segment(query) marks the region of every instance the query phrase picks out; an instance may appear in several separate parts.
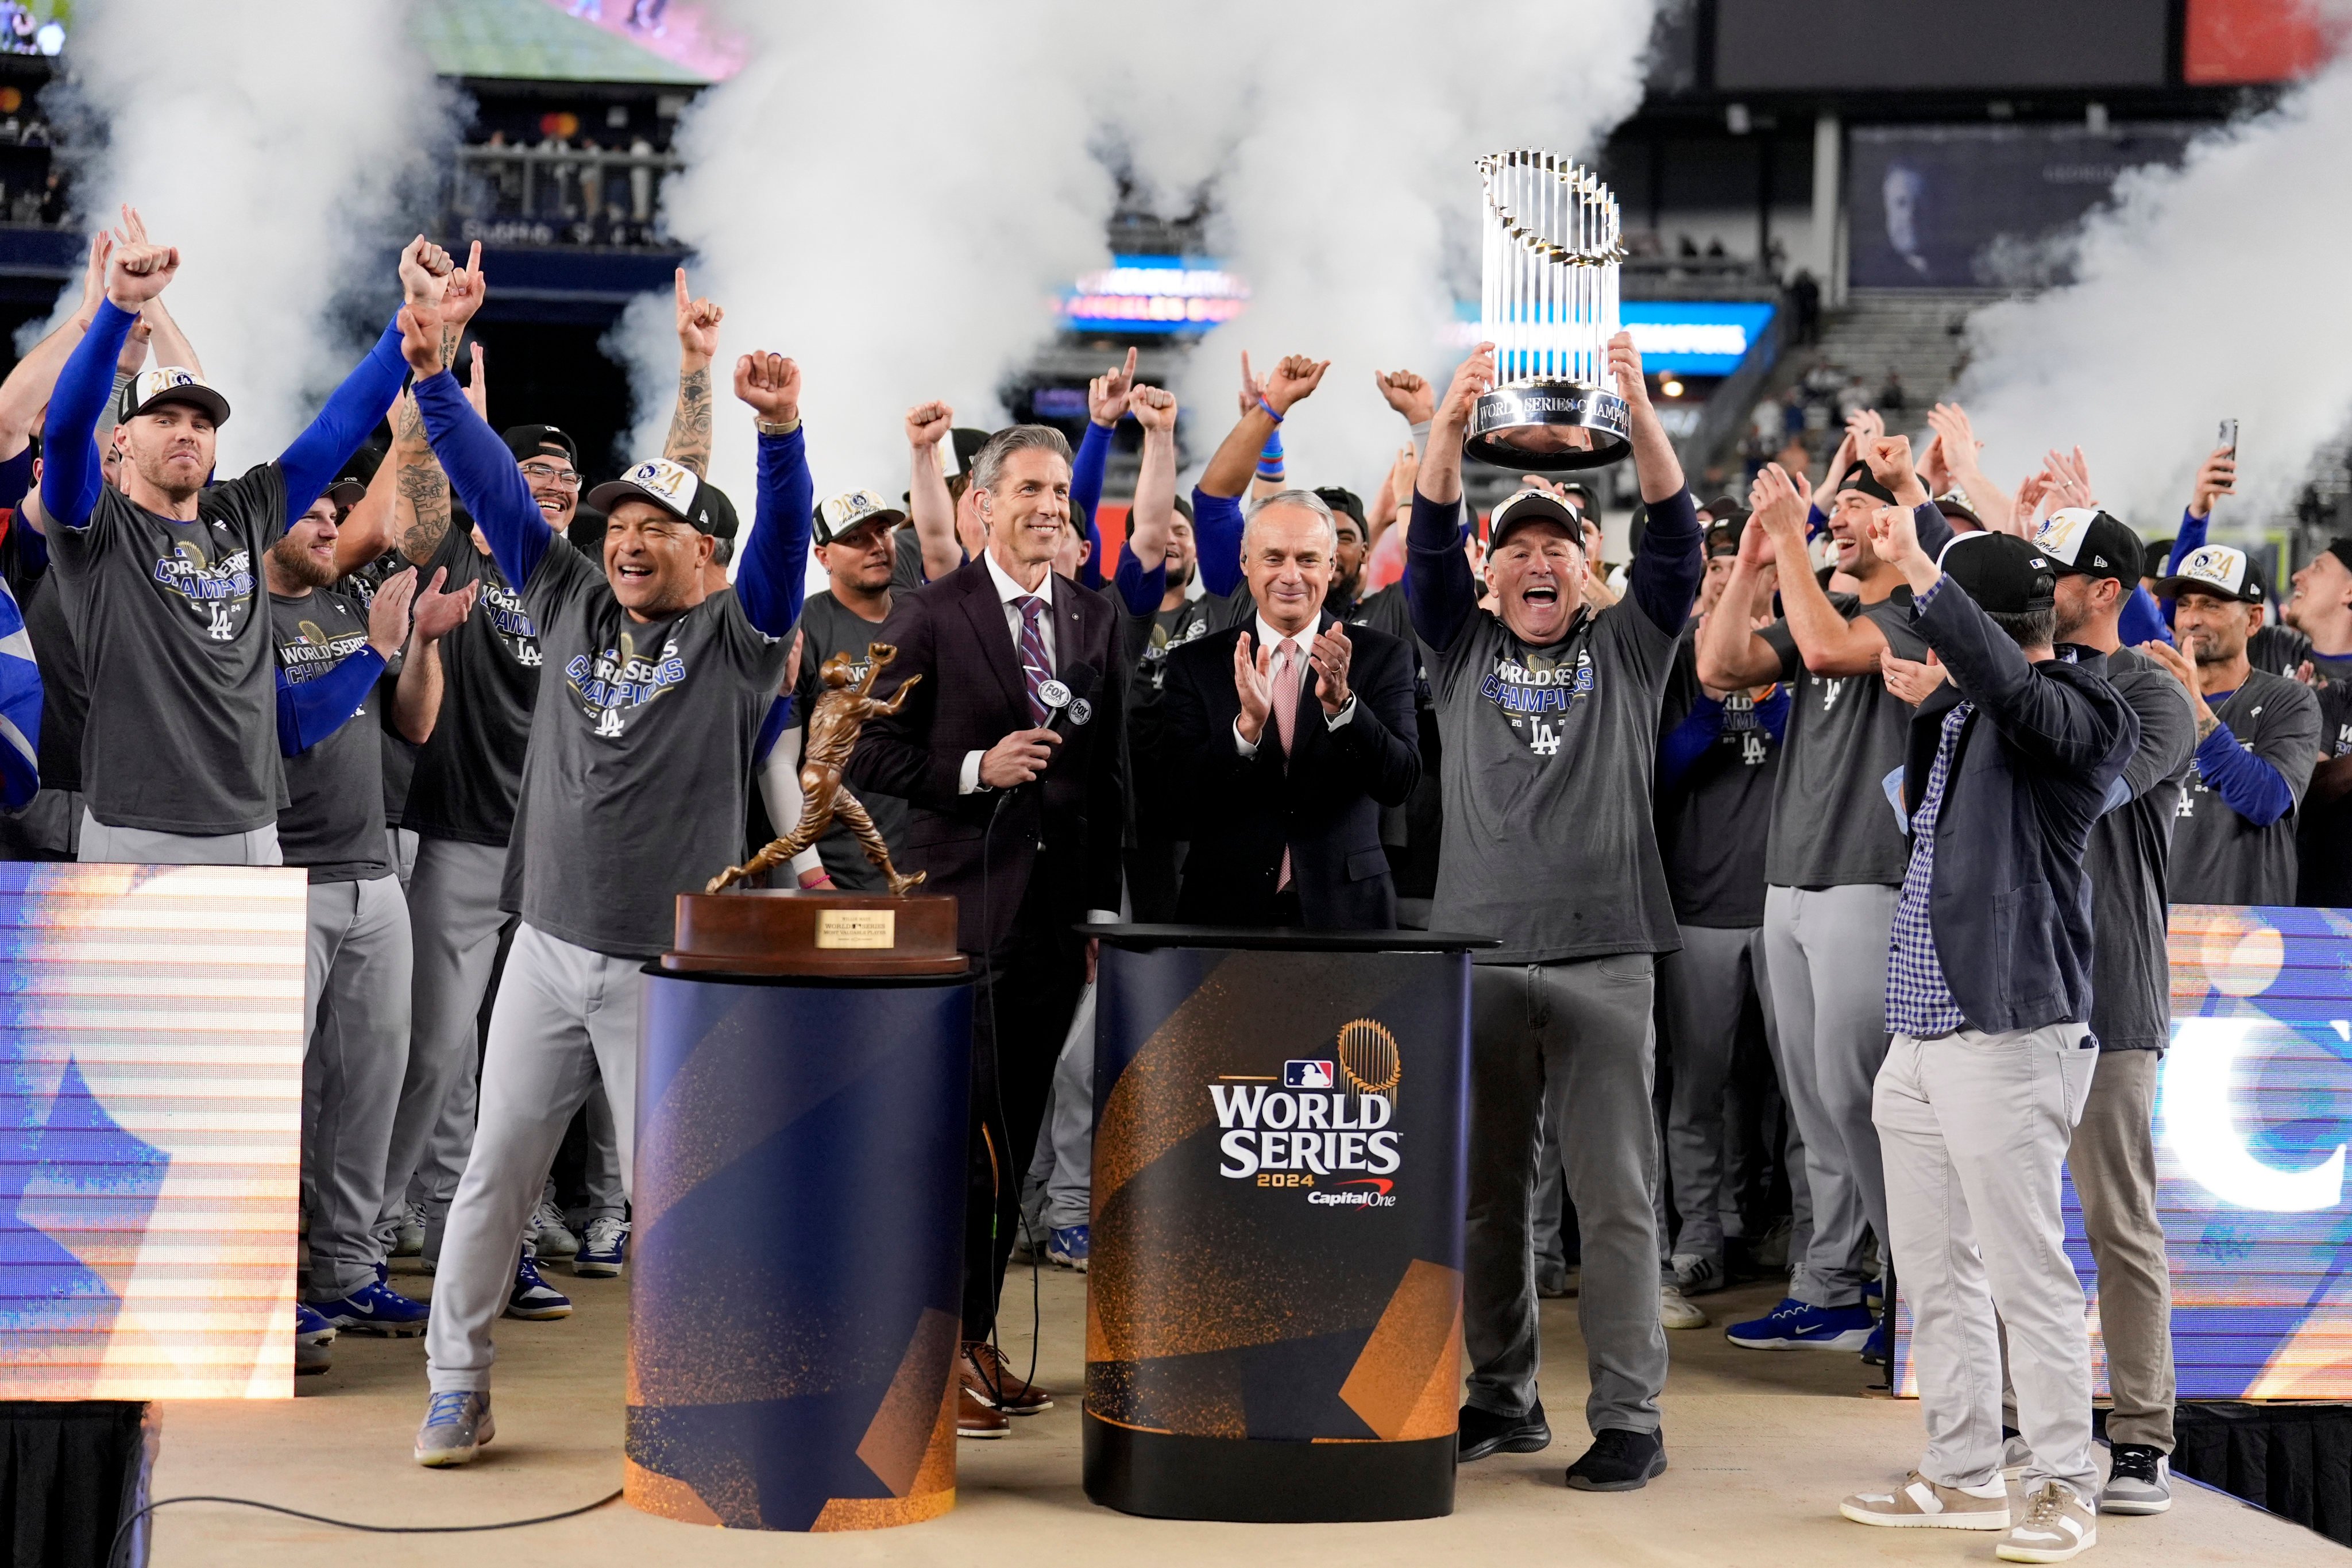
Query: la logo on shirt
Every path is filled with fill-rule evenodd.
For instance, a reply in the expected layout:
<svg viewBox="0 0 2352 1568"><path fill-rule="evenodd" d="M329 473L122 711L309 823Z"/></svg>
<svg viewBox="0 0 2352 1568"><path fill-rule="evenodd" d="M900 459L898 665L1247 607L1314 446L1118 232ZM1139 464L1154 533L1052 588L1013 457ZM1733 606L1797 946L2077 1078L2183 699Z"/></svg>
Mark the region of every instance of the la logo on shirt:
<svg viewBox="0 0 2352 1568"><path fill-rule="evenodd" d="M631 633L622 632L616 647L608 647L594 656L576 655L565 666L566 681L599 738L621 738L647 704L684 679L687 672L674 637L666 639L658 654L637 652Z"/></svg>
<svg viewBox="0 0 2352 1568"><path fill-rule="evenodd" d="M1595 689L1595 671L1591 656L1580 641L1572 659L1563 662L1559 650L1535 650L1523 659L1507 651L1498 656L1492 670L1481 683L1481 695L1495 705L1536 757L1557 756L1562 745L1561 722L1570 711L1589 701Z"/></svg>

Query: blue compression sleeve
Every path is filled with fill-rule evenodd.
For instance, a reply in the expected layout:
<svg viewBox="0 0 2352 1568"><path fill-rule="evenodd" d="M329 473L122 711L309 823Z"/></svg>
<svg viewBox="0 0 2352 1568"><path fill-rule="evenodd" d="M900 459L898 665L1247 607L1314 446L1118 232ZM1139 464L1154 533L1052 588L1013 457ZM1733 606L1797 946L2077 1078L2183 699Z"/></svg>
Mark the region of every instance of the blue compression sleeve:
<svg viewBox="0 0 2352 1568"><path fill-rule="evenodd" d="M419 381L414 389L431 446L457 494L486 535L501 572L519 592L527 588L554 534L530 494L509 449L472 408L452 374L446 369Z"/></svg>
<svg viewBox="0 0 2352 1568"><path fill-rule="evenodd" d="M1661 794L1674 787L1721 734L1725 703L1701 694L1681 721L1660 738L1656 787Z"/></svg>
<svg viewBox="0 0 2352 1568"><path fill-rule="evenodd" d="M1192 492L1199 577L1207 594L1218 596L1227 595L1242 585L1241 544L1244 523L1244 508L1239 498L1210 495L1196 486Z"/></svg>
<svg viewBox="0 0 2352 1568"><path fill-rule="evenodd" d="M94 437L97 424L112 390L117 359L137 315L106 300L100 302L95 318L62 369L49 402L43 430L44 469L41 488L42 510L48 520L66 528L86 527L104 479Z"/></svg>
<svg viewBox="0 0 2352 1568"><path fill-rule="evenodd" d="M384 670L386 662L373 646L362 646L339 661L325 673L299 684L289 683L283 669L277 671L276 683L278 742L282 756L296 756L330 737L356 713Z"/></svg>
<svg viewBox="0 0 2352 1568"><path fill-rule="evenodd" d="M796 721L796 701L790 696L779 696L772 702L755 738L753 758L755 768L764 766L774 746L787 730L791 729Z"/></svg>
<svg viewBox="0 0 2352 1568"><path fill-rule="evenodd" d="M790 635L805 602L805 579L813 525L813 483L805 458L804 430L797 428L787 434L759 436L757 497L754 525L736 580L736 590L749 621L763 634L778 639Z"/></svg>
<svg viewBox="0 0 2352 1568"><path fill-rule="evenodd" d="M286 492L286 514L289 521L306 512L389 409L407 373L396 320L380 337L376 344L334 392L315 419L279 456L278 464Z"/></svg>
<svg viewBox="0 0 2352 1568"><path fill-rule="evenodd" d="M2285 780L2271 763L2241 746L2226 723L2220 723L2198 746L2194 754L2200 774L2231 808L2255 826L2267 826L2284 816L2294 805L2294 796Z"/></svg>
<svg viewBox="0 0 2352 1568"><path fill-rule="evenodd" d="M1407 527L1407 560L1403 582L1411 622L1421 639L1441 652L1451 646L1475 611L1479 595L1478 584L1463 552L1462 502L1436 503L1415 489Z"/></svg>
<svg viewBox="0 0 2352 1568"><path fill-rule="evenodd" d="M1083 521L1083 529L1092 546L1086 563L1081 567L1077 578L1085 586L1098 589L1104 585L1102 538L1097 520L1114 428L1096 424L1090 419L1072 465L1071 502Z"/></svg>
<svg viewBox="0 0 2352 1568"><path fill-rule="evenodd" d="M2173 640L2160 605L2145 586L2135 584L2121 608L2118 622L2119 639L2124 646L2136 647L2145 642L2160 641L2169 645Z"/></svg>
<svg viewBox="0 0 2352 1568"><path fill-rule="evenodd" d="M2210 517L2199 518L2185 508L2180 525L2167 562L2166 575L2177 574L2182 562L2191 553L2207 542L2210 522Z"/></svg>
<svg viewBox="0 0 2352 1568"><path fill-rule="evenodd" d="M1148 617L1157 613L1166 593L1166 570L1164 562L1148 571L1142 568L1139 559L1123 542L1115 572L1115 584L1121 599L1131 615L1139 618Z"/></svg>
<svg viewBox="0 0 2352 1568"><path fill-rule="evenodd" d="M1695 501L1686 488L1665 500L1647 505L1648 520L1641 544L1629 569L1628 594L1643 614L1668 635L1678 635L1685 624L1706 568Z"/></svg>

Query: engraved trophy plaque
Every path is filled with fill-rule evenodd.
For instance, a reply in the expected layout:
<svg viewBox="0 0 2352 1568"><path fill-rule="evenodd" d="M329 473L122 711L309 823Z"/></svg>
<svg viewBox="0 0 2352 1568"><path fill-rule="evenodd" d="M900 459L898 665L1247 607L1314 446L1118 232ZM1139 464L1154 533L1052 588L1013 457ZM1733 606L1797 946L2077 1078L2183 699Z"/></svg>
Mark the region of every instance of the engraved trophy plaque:
<svg viewBox="0 0 2352 1568"><path fill-rule="evenodd" d="M1488 155L1478 162L1484 191L1481 336L1496 344L1496 385L1473 407L1465 451L1482 461L1519 471L1554 472L1600 468L1620 460L1629 451L1629 411L1607 366L1607 344L1619 329L1621 213L1614 194L1591 173L1549 153L1523 150Z"/></svg>

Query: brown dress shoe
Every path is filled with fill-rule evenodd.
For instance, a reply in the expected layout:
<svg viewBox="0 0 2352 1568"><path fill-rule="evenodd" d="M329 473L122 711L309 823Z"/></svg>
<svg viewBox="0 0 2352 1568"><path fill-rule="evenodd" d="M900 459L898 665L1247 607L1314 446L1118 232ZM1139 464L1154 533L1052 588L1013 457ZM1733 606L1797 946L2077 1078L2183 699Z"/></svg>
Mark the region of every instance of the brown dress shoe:
<svg viewBox="0 0 2352 1568"><path fill-rule="evenodd" d="M1025 1381L1011 1370L999 1349L985 1341L963 1342L960 1369L961 1384L966 1395L1005 1415L1032 1415L1053 1407L1051 1394Z"/></svg>
<svg viewBox="0 0 2352 1568"><path fill-rule="evenodd" d="M967 1386L959 1390L957 1419L957 1435L959 1438L982 1439L1002 1438L1008 1434L1011 1424L1003 1413L982 1403Z"/></svg>

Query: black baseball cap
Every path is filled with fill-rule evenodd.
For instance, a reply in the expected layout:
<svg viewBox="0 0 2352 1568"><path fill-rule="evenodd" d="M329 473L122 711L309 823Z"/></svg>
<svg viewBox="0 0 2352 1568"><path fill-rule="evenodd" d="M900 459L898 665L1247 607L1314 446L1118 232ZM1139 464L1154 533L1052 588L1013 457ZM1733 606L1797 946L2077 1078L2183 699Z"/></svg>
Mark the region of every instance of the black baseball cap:
<svg viewBox="0 0 2352 1568"><path fill-rule="evenodd" d="M1974 509L1955 494L1934 499L1936 506L1956 531L1983 531L1984 523Z"/></svg>
<svg viewBox="0 0 2352 1568"><path fill-rule="evenodd" d="M618 479L598 486L584 499L590 506L608 514L617 504L629 500L646 500L715 538L733 539L740 527L734 509L726 495L683 466L662 458L637 463Z"/></svg>
<svg viewBox="0 0 2352 1568"><path fill-rule="evenodd" d="M1711 522L1705 529L1705 553L1708 558L1738 554L1746 520L1736 513Z"/></svg>
<svg viewBox="0 0 2352 1568"><path fill-rule="evenodd" d="M1983 609L1992 614L2022 615L2053 606L2056 566L2048 554L2035 545L2015 536L1987 531L1958 534L1946 546L1938 564Z"/></svg>
<svg viewBox="0 0 2352 1568"><path fill-rule="evenodd" d="M1511 531L1521 525L1538 522L1552 522L1582 547L1582 524L1571 507L1546 490L1530 489L1518 491L1494 507L1489 519L1487 549L1498 549Z"/></svg>
<svg viewBox="0 0 2352 1568"><path fill-rule="evenodd" d="M1360 529L1369 530L1363 502L1355 493L1342 487L1318 487L1313 492L1335 513L1347 512L1358 524Z"/></svg>
<svg viewBox="0 0 2352 1568"><path fill-rule="evenodd" d="M502 433L502 439L518 462L533 458L550 455L549 448L559 448L576 469L578 463L578 447L573 438L561 428L548 425L534 424L511 426Z"/></svg>
<svg viewBox="0 0 2352 1568"><path fill-rule="evenodd" d="M116 421L120 425L164 405L177 403L194 406L205 412L216 428L229 418L230 407L225 396L190 370L173 365L142 371L125 383L118 405Z"/></svg>
<svg viewBox="0 0 2352 1568"><path fill-rule="evenodd" d="M2331 540L2325 549L2325 552L2335 555L2348 570L2352 570L2352 537L2340 536Z"/></svg>
<svg viewBox="0 0 2352 1568"><path fill-rule="evenodd" d="M1698 510L1708 512L1711 522L1720 522L1727 519L1744 518L1745 510L1732 496L1724 493L1702 504Z"/></svg>
<svg viewBox="0 0 2352 1568"><path fill-rule="evenodd" d="M2176 539L2167 538L2149 542L2145 547L2141 567L2141 576L2145 578L2159 578L2165 574L2169 563L2170 553L2176 542Z"/></svg>
<svg viewBox="0 0 2352 1568"><path fill-rule="evenodd" d="M1833 497L1852 489L1865 494L1887 505L1897 504L1894 494L1877 479L1866 461L1855 460L1840 478L1832 492Z"/></svg>
<svg viewBox="0 0 2352 1568"><path fill-rule="evenodd" d="M992 437L993 432L970 427L951 427L950 437L954 462L950 474L968 474L979 453Z"/></svg>
<svg viewBox="0 0 2352 1568"><path fill-rule="evenodd" d="M2146 550L2134 531L2105 511L2086 508L2066 508L2052 514L2039 528L2032 543L2050 557L2059 574L2110 578L2127 586L2137 582Z"/></svg>
<svg viewBox="0 0 2352 1568"><path fill-rule="evenodd" d="M2188 592L2221 599L2257 605L2266 603L2266 587L2261 569L2245 552L2231 546L2209 544L2191 552L2180 563L2178 571L2159 580L2158 592L2167 597L2176 597Z"/></svg>

